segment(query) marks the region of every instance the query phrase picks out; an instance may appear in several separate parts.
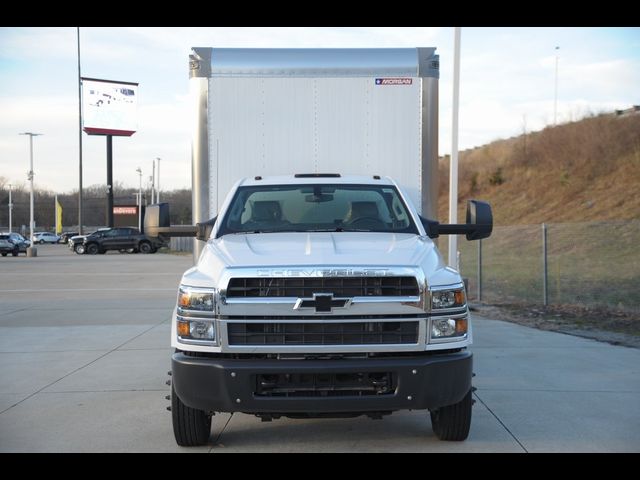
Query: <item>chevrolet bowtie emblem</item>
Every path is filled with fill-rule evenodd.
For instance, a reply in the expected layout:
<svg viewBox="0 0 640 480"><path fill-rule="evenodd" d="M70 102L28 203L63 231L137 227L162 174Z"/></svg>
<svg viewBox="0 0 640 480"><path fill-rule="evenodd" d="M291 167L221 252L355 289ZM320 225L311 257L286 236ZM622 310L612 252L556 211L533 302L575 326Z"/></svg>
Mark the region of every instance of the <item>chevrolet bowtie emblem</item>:
<svg viewBox="0 0 640 480"><path fill-rule="evenodd" d="M294 310L298 310L310 308L315 308L315 313L331 313L333 308L345 308L351 305L352 299L350 298L334 298L332 293L314 293L312 298L298 298L293 308Z"/></svg>

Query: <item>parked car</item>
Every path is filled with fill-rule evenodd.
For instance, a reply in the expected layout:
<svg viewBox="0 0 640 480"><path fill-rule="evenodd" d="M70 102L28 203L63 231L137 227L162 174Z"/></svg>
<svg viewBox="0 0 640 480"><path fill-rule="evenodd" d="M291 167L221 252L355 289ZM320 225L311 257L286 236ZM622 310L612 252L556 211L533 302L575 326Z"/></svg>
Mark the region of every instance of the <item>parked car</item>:
<svg viewBox="0 0 640 480"><path fill-rule="evenodd" d="M84 254L84 239L93 234L97 232L106 231L111 229L108 227L102 227L95 232L91 232L87 234L83 235L75 235L69 238L67 243L70 250L76 253L80 254Z"/></svg>
<svg viewBox="0 0 640 480"><path fill-rule="evenodd" d="M10 252L14 256L18 256L19 251L18 246L7 239L0 238L0 254L5 258Z"/></svg>
<svg viewBox="0 0 640 480"><path fill-rule="evenodd" d="M13 244L18 245L19 251L21 253L26 253L26 249L30 246L30 242L26 239L20 234L15 232L9 233L5 232L0 235L0 239L6 239L13 243Z"/></svg>
<svg viewBox="0 0 640 480"><path fill-rule="evenodd" d="M151 253L155 253L158 249L167 245L164 241L158 238L152 238L140 233L139 229L128 227L120 227L96 232L86 237L83 242L84 249L84 253L92 254L105 253L109 250L118 250L123 253L131 250L146 254Z"/></svg>
<svg viewBox="0 0 640 480"><path fill-rule="evenodd" d="M68 244L69 240L71 237L79 235L79 232L63 232L60 236L59 243Z"/></svg>
<svg viewBox="0 0 640 480"><path fill-rule="evenodd" d="M48 232L38 232L33 235L32 241L36 244L52 243L53 244L58 243L59 239L58 235Z"/></svg>

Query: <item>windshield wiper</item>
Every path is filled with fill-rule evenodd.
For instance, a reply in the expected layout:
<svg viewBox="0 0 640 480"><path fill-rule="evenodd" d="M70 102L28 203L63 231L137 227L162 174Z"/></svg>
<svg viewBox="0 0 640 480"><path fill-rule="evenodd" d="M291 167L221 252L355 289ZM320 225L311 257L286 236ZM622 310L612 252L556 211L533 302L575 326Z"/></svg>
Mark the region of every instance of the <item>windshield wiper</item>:
<svg viewBox="0 0 640 480"><path fill-rule="evenodd" d="M323 229L319 229L303 230L306 232L359 232L370 232L373 230L365 229L355 229L339 227L335 227L337 228Z"/></svg>
<svg viewBox="0 0 640 480"><path fill-rule="evenodd" d="M243 234L251 234L270 233L274 233L295 232L306 232L306 230L295 230L291 229L277 230L266 230L254 229L256 230L239 231L231 233L234 235Z"/></svg>

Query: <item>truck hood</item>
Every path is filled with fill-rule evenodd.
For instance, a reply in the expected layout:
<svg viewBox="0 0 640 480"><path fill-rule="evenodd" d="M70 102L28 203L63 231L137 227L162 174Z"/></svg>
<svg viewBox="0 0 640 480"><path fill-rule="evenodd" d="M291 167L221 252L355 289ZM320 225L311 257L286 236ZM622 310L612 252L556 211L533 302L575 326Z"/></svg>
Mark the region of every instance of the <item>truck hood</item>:
<svg viewBox="0 0 640 480"><path fill-rule="evenodd" d="M228 267L240 267L298 265L393 265L414 266L423 262L425 256L436 255L433 242L429 239L412 234L379 233L369 232L317 232L309 233L288 232L284 233L250 234L228 235L209 242L207 246L209 253L215 255Z"/></svg>

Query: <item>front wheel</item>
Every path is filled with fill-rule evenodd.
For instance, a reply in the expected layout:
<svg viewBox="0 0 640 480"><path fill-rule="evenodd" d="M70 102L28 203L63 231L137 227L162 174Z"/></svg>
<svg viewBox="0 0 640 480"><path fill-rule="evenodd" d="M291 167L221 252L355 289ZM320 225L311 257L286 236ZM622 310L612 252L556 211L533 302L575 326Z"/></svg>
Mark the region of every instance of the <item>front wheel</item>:
<svg viewBox="0 0 640 480"><path fill-rule="evenodd" d="M206 412L189 407L182 403L172 385L171 396L171 409L174 435L177 443L181 446L193 446L204 445L209 438L211 430L211 416L206 414Z"/></svg>
<svg viewBox="0 0 640 480"><path fill-rule="evenodd" d="M139 246L139 251L144 254L147 254L152 253L152 247L150 243L148 242L141 242Z"/></svg>
<svg viewBox="0 0 640 480"><path fill-rule="evenodd" d="M468 436L471 422L472 406L473 402L472 397L472 391L470 390L461 401L455 404L443 407L430 412L432 427L435 434L440 440L451 441L464 441Z"/></svg>
<svg viewBox="0 0 640 480"><path fill-rule="evenodd" d="M85 252L85 247L83 244L79 244L74 247L74 249L75 253L80 254L84 254Z"/></svg>

